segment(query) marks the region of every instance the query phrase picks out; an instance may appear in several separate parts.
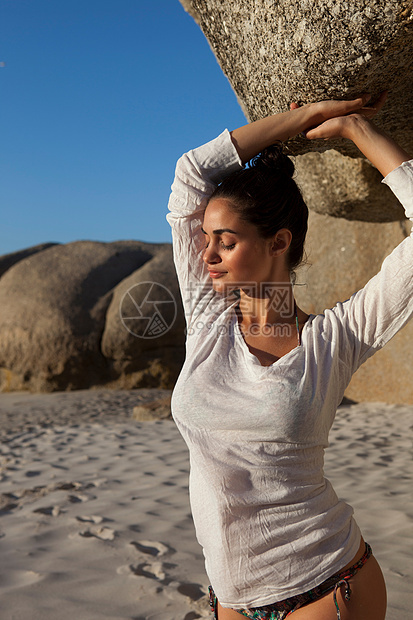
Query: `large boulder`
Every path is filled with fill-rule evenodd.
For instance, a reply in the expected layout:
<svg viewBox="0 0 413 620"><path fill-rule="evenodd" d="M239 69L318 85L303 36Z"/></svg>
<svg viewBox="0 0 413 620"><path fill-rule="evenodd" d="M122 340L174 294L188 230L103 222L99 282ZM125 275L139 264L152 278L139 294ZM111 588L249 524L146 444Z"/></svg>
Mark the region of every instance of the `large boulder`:
<svg viewBox="0 0 413 620"><path fill-rule="evenodd" d="M4 255L0 256L0 277L9 269L15 264L28 257L32 255L59 244L53 243L44 243L20 250Z"/></svg>
<svg viewBox="0 0 413 620"><path fill-rule="evenodd" d="M107 313L101 344L101 350L106 359L110 361L115 377L122 377L122 387L171 387L179 374L185 355L185 323L178 282L176 277L171 246L164 249L150 261L123 280L115 287Z"/></svg>
<svg viewBox="0 0 413 620"><path fill-rule="evenodd" d="M413 76L413 26L411 1L394 0L368 0L362 3L351 0L325 0L321 1L281 0L277 2L258 0L253 5L245 0L182 0L183 5L196 19L208 40L224 72L228 78L248 119L252 121L276 112L287 110L291 101L303 103L329 98L347 98L368 91L374 96L387 88L391 94L384 110L377 117L376 122L409 151L413 153L413 125L407 121L411 116L410 86ZM313 182L304 190L310 207L316 210L321 203L323 213L371 221L391 221L400 219L400 211L387 188L380 187L368 166L360 164L361 154L349 141L309 141L300 136L287 142L290 154L303 155L298 167L305 187L311 174ZM368 187L355 201L349 200L349 185ZM324 175L336 179L337 195L332 195L323 184ZM333 156L329 150L316 160L304 154L310 151L325 151L333 148L340 152Z"/></svg>
<svg viewBox="0 0 413 620"><path fill-rule="evenodd" d="M0 280L0 389L29 389L35 391L47 391L86 388L93 385L116 384L116 380L123 382L101 350L102 335L105 329L106 313L111 301L114 289L123 280L170 247L169 244L153 244L134 241L123 241L108 243L82 241L60 245L55 245L22 257L5 272ZM170 257L165 255L170 281L174 278L173 269ZM162 356L158 354L158 363L161 364Z"/></svg>
<svg viewBox="0 0 413 620"><path fill-rule="evenodd" d="M308 153L294 158L296 169L296 178L309 209L318 213L347 219L368 222L385 222L400 221L405 218L404 210L387 185L381 184L382 177L375 167L366 159L348 157L334 150L323 153Z"/></svg>
<svg viewBox="0 0 413 620"><path fill-rule="evenodd" d="M391 97L384 114L378 117L378 123L406 147L413 147L413 126L406 124L410 107L410 81L413 74L413 58L411 52L413 41L412 5L410 0L368 0L361 2L354 0L277 0L256 0L253 5L245 0L182 0L182 4L197 20L250 121L287 109L292 101L306 103L324 98L347 97L365 92L375 95L386 89L391 90ZM288 142L291 154L300 154L314 150L327 150L332 146L321 141L308 141L299 136ZM358 151L349 142L337 142L337 148L341 153L358 156Z"/></svg>

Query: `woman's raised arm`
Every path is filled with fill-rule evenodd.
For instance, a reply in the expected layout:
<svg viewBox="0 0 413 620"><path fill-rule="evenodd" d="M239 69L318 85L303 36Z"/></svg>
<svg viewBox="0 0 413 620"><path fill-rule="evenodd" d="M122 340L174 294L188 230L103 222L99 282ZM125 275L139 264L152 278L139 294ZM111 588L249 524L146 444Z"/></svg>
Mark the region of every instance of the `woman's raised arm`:
<svg viewBox="0 0 413 620"><path fill-rule="evenodd" d="M350 101L324 101L305 105L301 107L293 104L291 110L270 116L241 127L231 132L232 140L243 163L245 163L264 149L278 141L285 141L292 137L322 124L329 119L345 116L358 111L362 114L370 115L376 112L378 108L363 108L370 98L368 94Z"/></svg>

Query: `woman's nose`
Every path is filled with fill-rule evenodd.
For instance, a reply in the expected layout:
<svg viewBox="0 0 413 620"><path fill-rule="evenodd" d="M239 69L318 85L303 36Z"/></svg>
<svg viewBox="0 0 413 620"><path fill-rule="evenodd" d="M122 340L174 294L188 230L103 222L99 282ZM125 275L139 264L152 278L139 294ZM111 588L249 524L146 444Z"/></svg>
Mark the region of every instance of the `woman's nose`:
<svg viewBox="0 0 413 620"><path fill-rule="evenodd" d="M203 258L204 262L208 264L215 264L221 261L219 254L213 249L213 246L209 245L204 249Z"/></svg>

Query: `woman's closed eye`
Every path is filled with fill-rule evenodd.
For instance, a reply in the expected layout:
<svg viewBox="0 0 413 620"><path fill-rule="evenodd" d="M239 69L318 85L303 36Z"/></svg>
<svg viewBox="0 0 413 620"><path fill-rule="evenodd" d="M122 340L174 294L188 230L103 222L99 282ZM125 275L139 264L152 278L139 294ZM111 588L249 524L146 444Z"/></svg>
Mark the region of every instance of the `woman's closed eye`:
<svg viewBox="0 0 413 620"><path fill-rule="evenodd" d="M235 247L236 243L234 242L229 244L225 244L221 236L218 237L221 247L225 250L231 250ZM208 248L209 244L208 238L209 236L206 231L202 228L201 229L201 230L205 237L205 247L204 249ZM232 232L230 231L215 231L215 233L228 232Z"/></svg>
<svg viewBox="0 0 413 620"><path fill-rule="evenodd" d="M222 248L225 250L230 250L234 249L235 245L235 243L233 243L229 245L224 244L224 243L222 240L220 243ZM209 245L209 241L206 241L205 244L205 248L203 249L207 249Z"/></svg>

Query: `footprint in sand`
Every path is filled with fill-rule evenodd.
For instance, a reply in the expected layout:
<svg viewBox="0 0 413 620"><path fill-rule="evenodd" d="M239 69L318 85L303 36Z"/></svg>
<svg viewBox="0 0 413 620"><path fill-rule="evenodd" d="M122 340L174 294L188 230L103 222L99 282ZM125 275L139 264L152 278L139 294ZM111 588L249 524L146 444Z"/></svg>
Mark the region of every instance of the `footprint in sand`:
<svg viewBox="0 0 413 620"><path fill-rule="evenodd" d="M136 565L130 565L129 570L135 575L158 580L164 582L166 576L164 570L164 566L162 562L154 562L150 563L143 563Z"/></svg>
<svg viewBox="0 0 413 620"><path fill-rule="evenodd" d="M15 494L9 493L4 493L0 495L0 515L9 512L18 506L17 500L16 502L17 497Z"/></svg>
<svg viewBox="0 0 413 620"><path fill-rule="evenodd" d="M206 596L204 591L201 585L196 583L179 583L167 575L168 569L174 568L178 565L162 561L147 561L134 565L130 565L127 567L120 567L117 571L123 574L128 571L135 575L158 580L162 585L175 586L177 592L189 598L193 601L197 601ZM136 548L141 553L157 558L176 553L176 550L159 541L154 541L140 540L129 543Z"/></svg>
<svg viewBox="0 0 413 620"><path fill-rule="evenodd" d="M92 523L96 524L96 525L101 523L105 520L104 517L97 515L93 515L89 516L76 516L76 520L81 522L84 523Z"/></svg>
<svg viewBox="0 0 413 620"><path fill-rule="evenodd" d="M167 577L163 569L177 566L160 562L149 562L136 565L123 566L118 569L118 574L125 574L128 572L134 575L147 578L154 579L161 585L172 589L191 600L193 604L200 605L202 608L207 606L208 596L205 592L200 584L194 583L180 583L173 579ZM198 618L203 617L194 612L190 612L196 615L189 615L188 618Z"/></svg>
<svg viewBox="0 0 413 620"><path fill-rule="evenodd" d="M110 541L114 540L116 533L113 529L106 527L102 527L95 529L90 529L79 532L79 535L86 538L97 538L101 540L110 540Z"/></svg>
<svg viewBox="0 0 413 620"><path fill-rule="evenodd" d="M205 596L205 593L200 585L195 583L184 583L179 585L177 589L178 592L190 598L191 600L196 601L200 599Z"/></svg>
<svg viewBox="0 0 413 620"><path fill-rule="evenodd" d="M75 490L81 488L81 483L75 482L63 482L54 485L52 490Z"/></svg>
<svg viewBox="0 0 413 620"><path fill-rule="evenodd" d="M95 499L95 496L90 494L78 493L68 494L68 500L72 503L76 503L85 502L92 499Z"/></svg>
<svg viewBox="0 0 413 620"><path fill-rule="evenodd" d="M48 507L43 507L33 510L34 513L37 513L50 516L56 517L60 515L61 514L61 510L59 506L46 506Z"/></svg>
<svg viewBox="0 0 413 620"><path fill-rule="evenodd" d="M26 570L7 569L5 572L0 574L0 578L2 590L3 593L8 590L13 590L17 588L25 587L35 583L41 580L44 576L34 571Z"/></svg>
<svg viewBox="0 0 413 620"><path fill-rule="evenodd" d="M175 550L168 546L158 541L131 541L131 545L135 547L138 551L152 556L159 557L163 556L169 552L174 554Z"/></svg>
<svg viewBox="0 0 413 620"><path fill-rule="evenodd" d="M25 474L26 477L35 477L39 475L41 475L41 471L33 470L27 470Z"/></svg>
<svg viewBox="0 0 413 620"><path fill-rule="evenodd" d="M175 564L168 563L161 561L152 561L148 560L138 564L125 566L118 569L121 573L128 572L135 575L157 580L164 585L168 585L172 580L167 578L165 570L176 567ZM141 541L131 541L130 543L140 553L153 558L158 558L163 557L168 554L173 554L176 550L159 541L139 540Z"/></svg>

